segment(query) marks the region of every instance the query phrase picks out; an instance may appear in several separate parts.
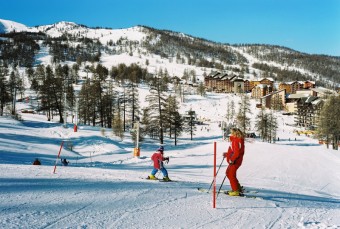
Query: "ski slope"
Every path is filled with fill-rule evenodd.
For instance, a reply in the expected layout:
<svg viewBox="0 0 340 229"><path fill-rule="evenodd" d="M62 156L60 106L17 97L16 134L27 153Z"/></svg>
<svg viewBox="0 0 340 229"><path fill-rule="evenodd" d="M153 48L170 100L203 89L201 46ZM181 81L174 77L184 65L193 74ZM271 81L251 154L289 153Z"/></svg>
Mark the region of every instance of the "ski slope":
<svg viewBox="0 0 340 229"><path fill-rule="evenodd" d="M235 197L219 194L215 210L212 203L212 194L197 192L198 187L209 188L213 173L213 142L217 143L217 165L222 162L222 153L228 149L228 142L222 140L218 122L226 112L226 103L232 99L237 100L234 95L216 94L210 94L204 99L198 96L188 96L182 107L183 111L192 108L201 117L211 120L198 127L193 141L185 134L179 139L178 146L174 146L174 141L166 138L165 147L165 154L170 157L170 162L166 165L171 179L175 181L169 183L145 180L152 168L150 157L157 148L157 141L147 139L141 145L141 158L133 158L133 144L128 133L123 140L114 137L109 129L102 131L99 127L79 126L79 132L73 132L73 125L69 124L65 129L57 122L47 122L45 115L33 114L21 114L24 121L19 122L5 116L0 117L0 228L210 228L340 228L340 153L319 145L317 140L304 136L297 136L292 130L293 117L278 114L279 126L278 136L281 140L273 144L265 143L258 140L247 140L244 162L238 172L239 182L249 190L257 190L258 199ZM70 166L62 167L59 162L54 175L53 170L62 140L72 141L72 151L67 143L61 152L61 157L66 157L70 162ZM217 189L221 185L226 169L224 162L217 176ZM35 157L43 161L41 166L31 165ZM17 104L18 108L29 108L31 104ZM228 179L221 189L230 189Z"/></svg>

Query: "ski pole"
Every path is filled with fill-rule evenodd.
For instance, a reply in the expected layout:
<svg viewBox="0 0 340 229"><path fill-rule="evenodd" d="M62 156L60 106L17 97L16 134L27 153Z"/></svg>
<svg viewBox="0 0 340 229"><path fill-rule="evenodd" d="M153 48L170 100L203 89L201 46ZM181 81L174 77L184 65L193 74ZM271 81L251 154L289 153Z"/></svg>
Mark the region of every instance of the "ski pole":
<svg viewBox="0 0 340 229"><path fill-rule="evenodd" d="M225 176L219 189L217 193L216 199L217 198L223 185L225 180L227 176Z"/></svg>
<svg viewBox="0 0 340 229"><path fill-rule="evenodd" d="M223 158L216 173L216 177L218 173L224 160L224 158ZM213 181L212 181L210 186L208 190L208 194L213 184L214 180L213 178Z"/></svg>

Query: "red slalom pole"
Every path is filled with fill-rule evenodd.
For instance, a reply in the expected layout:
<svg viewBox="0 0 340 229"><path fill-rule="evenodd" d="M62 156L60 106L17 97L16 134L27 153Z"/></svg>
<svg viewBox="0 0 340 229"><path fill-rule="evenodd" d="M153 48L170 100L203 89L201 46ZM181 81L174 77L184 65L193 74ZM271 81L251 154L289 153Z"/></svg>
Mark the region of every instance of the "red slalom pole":
<svg viewBox="0 0 340 229"><path fill-rule="evenodd" d="M56 161L53 173L55 173L58 159L59 159L60 155L64 142L65 141L62 141L58 155Z"/></svg>
<svg viewBox="0 0 340 229"><path fill-rule="evenodd" d="M214 181L213 196L213 208L216 208L216 142L214 142L214 172L213 177L214 175L213 183Z"/></svg>

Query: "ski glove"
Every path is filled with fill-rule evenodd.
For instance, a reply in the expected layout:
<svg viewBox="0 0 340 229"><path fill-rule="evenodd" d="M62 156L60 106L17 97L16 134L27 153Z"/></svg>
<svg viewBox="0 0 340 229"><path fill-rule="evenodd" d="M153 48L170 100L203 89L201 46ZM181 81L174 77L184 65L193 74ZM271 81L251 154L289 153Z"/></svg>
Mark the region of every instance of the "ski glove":
<svg viewBox="0 0 340 229"><path fill-rule="evenodd" d="M164 160L164 162L165 160L168 165L169 161L169 157L165 157Z"/></svg>

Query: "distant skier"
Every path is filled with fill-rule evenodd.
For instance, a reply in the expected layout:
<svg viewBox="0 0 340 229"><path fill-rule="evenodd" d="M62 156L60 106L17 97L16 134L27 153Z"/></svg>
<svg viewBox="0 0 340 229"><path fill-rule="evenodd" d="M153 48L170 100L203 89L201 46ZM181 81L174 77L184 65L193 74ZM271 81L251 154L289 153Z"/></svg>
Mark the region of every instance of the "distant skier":
<svg viewBox="0 0 340 229"><path fill-rule="evenodd" d="M41 163L39 159L37 157L33 163L33 165L41 165Z"/></svg>
<svg viewBox="0 0 340 229"><path fill-rule="evenodd" d="M167 161L168 164L169 160L169 157L163 157L164 149L163 145L162 147L161 145L153 155L152 154L151 160L153 161L154 165L154 167L151 173L152 174L148 176L148 179L154 180L158 180L157 179L155 176L159 169L163 174L163 180L166 181L171 181L169 177L168 178L168 173L164 166L163 161Z"/></svg>
<svg viewBox="0 0 340 229"><path fill-rule="evenodd" d="M228 164L229 164L227 169L226 171L226 175L230 181L230 185L232 189L231 191L228 191L228 195L233 196L238 196L242 195L242 187L239 182L236 176L237 171L238 169L241 165L243 160L244 150L245 149L244 144L244 133L240 130L237 128L232 128L231 131L230 141L231 143L228 149L228 152L223 155L226 159Z"/></svg>
<svg viewBox="0 0 340 229"><path fill-rule="evenodd" d="M66 160L66 158L62 159L61 160L62 165L67 166L69 163L70 162Z"/></svg>

